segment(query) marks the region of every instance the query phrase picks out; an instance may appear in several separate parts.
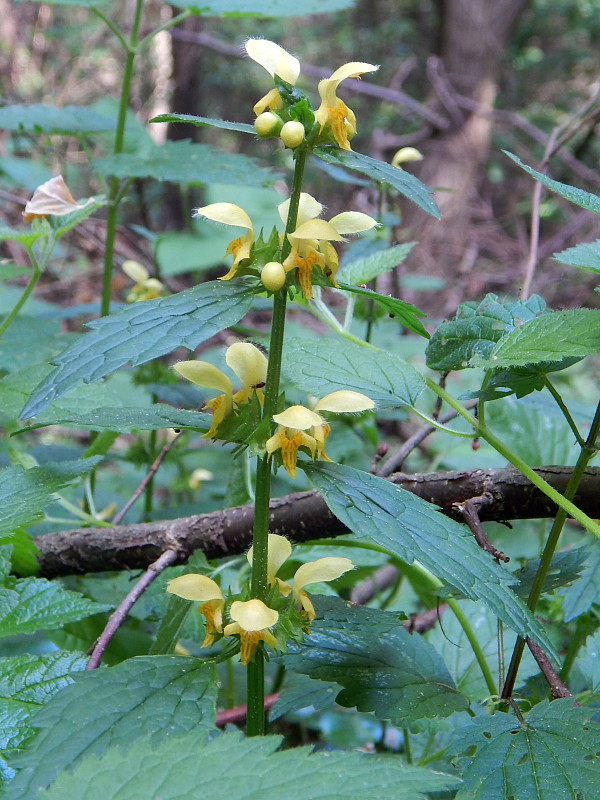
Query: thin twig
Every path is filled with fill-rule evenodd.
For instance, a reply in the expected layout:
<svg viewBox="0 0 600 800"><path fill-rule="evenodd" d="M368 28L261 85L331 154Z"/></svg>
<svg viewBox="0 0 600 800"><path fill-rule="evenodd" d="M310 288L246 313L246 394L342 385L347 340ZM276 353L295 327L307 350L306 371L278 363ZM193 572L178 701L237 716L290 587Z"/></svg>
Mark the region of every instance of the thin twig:
<svg viewBox="0 0 600 800"><path fill-rule="evenodd" d="M574 697L568 689L558 675L542 648L529 638L526 641L529 648L541 671L549 685L551 693L554 698L563 698ZM580 705L577 701L575 704Z"/></svg>
<svg viewBox="0 0 600 800"><path fill-rule="evenodd" d="M174 548L165 551L155 562L151 564L141 578L127 595L110 617L105 628L91 649L90 657L86 669L91 670L98 667L106 648L136 602L143 593L165 568L175 563L178 557L178 550Z"/></svg>
<svg viewBox="0 0 600 800"><path fill-rule="evenodd" d="M497 562L509 562L510 558L491 544L482 526L479 516L479 510L493 504L494 500L493 496L489 492L485 492L480 496L471 498L465 501L455 503L454 506L462 515L466 523L472 532L478 545L486 552L490 553Z"/></svg>

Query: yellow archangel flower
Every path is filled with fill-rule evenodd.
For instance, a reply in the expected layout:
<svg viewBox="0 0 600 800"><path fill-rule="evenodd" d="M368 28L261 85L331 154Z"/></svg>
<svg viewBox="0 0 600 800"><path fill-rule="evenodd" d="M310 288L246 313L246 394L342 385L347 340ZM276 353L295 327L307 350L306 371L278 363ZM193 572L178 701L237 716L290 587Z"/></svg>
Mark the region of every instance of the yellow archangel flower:
<svg viewBox="0 0 600 800"><path fill-rule="evenodd" d="M150 277L149 273L143 265L134 260L128 259L122 263L122 268L126 275L134 281L135 284L126 298L129 303L159 298L165 294L166 288L158 279Z"/></svg>
<svg viewBox="0 0 600 800"><path fill-rule="evenodd" d="M277 623L279 616L277 611L268 607L264 602L255 598L248 601L234 601L231 606L229 614L233 622L225 626L223 632L224 636L240 635L240 654L242 664L247 665L251 660L259 642L263 641L271 647L276 647L276 638L269 629Z"/></svg>
<svg viewBox="0 0 600 800"><path fill-rule="evenodd" d="M234 394L232 383L228 376L212 364L202 361L185 361L174 364L173 368L186 379L202 387L221 391L221 394L206 403L205 408L210 408L213 413L211 429L202 438L214 438L221 423L232 412L234 405L248 403L255 393L262 405L265 396L262 390L266 380L268 361L262 352L252 344L245 342L238 342L227 348L225 361L241 382L242 388Z"/></svg>
<svg viewBox="0 0 600 800"><path fill-rule="evenodd" d="M200 603L198 611L206 617L206 634L202 647L208 647L214 642L214 632L223 633L223 612L225 600L220 588L216 582L206 576L198 574L187 574L168 581L166 591L182 598Z"/></svg>
<svg viewBox="0 0 600 800"><path fill-rule="evenodd" d="M293 582L293 587L276 577L276 573L282 565L291 555L292 547L290 543L285 537L275 534L268 534L268 557L267 578L270 585L278 584L281 594L287 597L291 592L297 609L308 619L309 625L314 620L315 616L314 606L303 588L312 583L333 581L349 570L353 569L354 565L350 559L341 557L325 557L301 565L294 575ZM247 555L248 561L252 564L254 549L250 548Z"/></svg>
<svg viewBox="0 0 600 800"><path fill-rule="evenodd" d="M358 78L362 74L376 71L379 67L371 64L359 62L350 62L340 67L327 79L321 80L318 85L318 89L321 100L321 104L315 115L316 119L320 125L322 131L327 128L340 148L351 151L349 140L356 134L356 118L352 110L347 107L344 102L337 97L336 91L340 83L348 78Z"/></svg>
<svg viewBox="0 0 600 800"><path fill-rule="evenodd" d="M27 203L22 213L25 222L30 223L35 217L62 216L83 208L93 202L93 197L79 205L73 197L62 176L58 175L38 187L31 198Z"/></svg>
<svg viewBox="0 0 600 800"><path fill-rule="evenodd" d="M266 70L272 77L276 75L291 85L295 85L300 73L300 63L296 58L288 53L279 45L271 41L262 39L249 39L245 44L246 51L251 58ZM283 106L277 89L273 88L253 106L253 110L257 116L269 108L277 110Z"/></svg>
<svg viewBox="0 0 600 800"><path fill-rule="evenodd" d="M340 390L327 395L318 401L312 411L301 405L291 406L280 414L274 415L273 419L278 425L274 435L265 444L268 457L280 449L283 464L290 477L296 478L296 466L299 448L304 448L309 452L312 458L330 461L324 451L325 443L331 428L318 412L325 411L336 413L356 413L374 408L375 404L371 399L361 393L345 390Z"/></svg>
<svg viewBox="0 0 600 800"><path fill-rule="evenodd" d="M219 202L195 209L193 213L194 217L200 216L210 220L234 227L242 227L247 231L243 236L236 238L230 242L224 255L233 255L233 263L229 271L219 280L229 280L235 276L242 261L250 258L251 250L255 237L252 221L244 210L235 204L224 202Z"/></svg>
<svg viewBox="0 0 600 800"><path fill-rule="evenodd" d="M343 212L326 221L318 218L323 211L323 207L317 200L307 193L301 193L296 226L293 233L287 235L292 248L283 263L286 272L296 268L298 280L304 296L307 300L312 299L312 272L316 265L336 287L335 275L338 268L338 255L331 241L343 242L345 235L357 234L369 230L377 225L376 220L366 214L359 212ZM278 206L281 219L286 222L289 211L290 199Z"/></svg>

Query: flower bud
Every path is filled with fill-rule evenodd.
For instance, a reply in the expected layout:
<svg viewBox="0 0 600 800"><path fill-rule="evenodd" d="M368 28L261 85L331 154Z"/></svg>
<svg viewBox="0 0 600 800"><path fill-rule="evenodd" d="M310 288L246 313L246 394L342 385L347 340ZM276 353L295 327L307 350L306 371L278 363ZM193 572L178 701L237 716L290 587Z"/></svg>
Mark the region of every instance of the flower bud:
<svg viewBox="0 0 600 800"><path fill-rule="evenodd" d="M303 124L297 121L288 121L282 126L280 133L280 137L286 147L293 149L295 148L303 142L305 137L305 130Z"/></svg>
<svg viewBox="0 0 600 800"><path fill-rule="evenodd" d="M281 118L270 112L264 112L255 119L254 126L258 134L263 137L276 136L281 129L282 125Z"/></svg>
<svg viewBox="0 0 600 800"><path fill-rule="evenodd" d="M278 262L268 262L263 268L261 272L261 281L267 290L274 292L279 290L284 286L286 277L285 271L283 265Z"/></svg>

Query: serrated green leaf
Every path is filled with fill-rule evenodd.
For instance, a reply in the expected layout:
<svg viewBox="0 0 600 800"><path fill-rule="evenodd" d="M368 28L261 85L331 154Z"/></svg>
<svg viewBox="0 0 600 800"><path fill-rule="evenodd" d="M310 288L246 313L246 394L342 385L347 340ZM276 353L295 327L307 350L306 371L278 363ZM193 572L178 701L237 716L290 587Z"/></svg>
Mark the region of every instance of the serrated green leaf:
<svg viewBox="0 0 600 800"><path fill-rule="evenodd" d="M363 393L372 399L379 408L412 407L425 387L424 379L416 369L396 356L373 347L362 347L339 337L321 337L317 339L292 339L286 342L283 360L283 371L290 380L307 393L320 397L336 389L347 389Z"/></svg>
<svg viewBox="0 0 600 800"><path fill-rule="evenodd" d="M163 122L172 123L188 123L201 127L208 126L222 129L238 131L257 135L254 126L245 123L231 122L224 120L186 114L169 113L156 116L148 121L152 123L159 123Z"/></svg>
<svg viewBox="0 0 600 800"><path fill-rule="evenodd" d="M336 700L342 705L364 711L373 711L378 718L391 720L393 724L402 725L425 717L446 716L467 708L469 702L456 688L446 667L433 648L418 636L413 636L404 629L397 615L376 609L352 606L337 598L320 597L316 605L317 618L311 627L311 634L301 643L288 644L288 652L280 658L287 667L315 678L340 684L344 688Z"/></svg>
<svg viewBox="0 0 600 800"><path fill-rule="evenodd" d="M150 178L160 181L195 183L218 183L248 186L264 186L272 183L281 176L259 165L258 161L242 154L227 153L209 145L186 141L169 141L160 146L149 147L138 153L133 154L125 153L93 159L94 168L106 176L113 176L119 178Z"/></svg>
<svg viewBox="0 0 600 800"><path fill-rule="evenodd" d="M474 365L495 368L521 366L540 362L559 361L565 358L581 358L589 354L600 352L600 310L580 308L557 312L539 317L523 324L507 335L486 355L481 354L471 360Z"/></svg>
<svg viewBox="0 0 600 800"><path fill-rule="evenodd" d="M114 131L116 124L115 118L100 114L87 107L70 105L59 108L53 106L40 104L29 105L11 105L0 108L0 129L17 132L40 134L84 135L85 134ZM81 0L70 4L82 5L91 4Z"/></svg>
<svg viewBox="0 0 600 800"><path fill-rule="evenodd" d="M392 270L405 259L415 244L415 241L398 245L381 250L344 265L337 274L335 278L346 283L355 285L367 283L380 275Z"/></svg>
<svg viewBox="0 0 600 800"><path fill-rule="evenodd" d="M405 327L418 335L428 339L429 335L418 317L426 314L410 303L369 290L361 287L348 285L344 283L338 284L343 290L358 294L374 302L381 307L389 314L395 318Z"/></svg>
<svg viewBox="0 0 600 800"><path fill-rule="evenodd" d="M250 309L254 295L250 289L241 282L232 284L216 281L203 284L177 294L128 306L116 313L89 323L90 333L81 337L53 361L58 366L35 391L21 414L21 418L30 418L43 410L55 399L62 396L79 381L92 382L114 371L128 362L135 366L165 354L181 346L192 350L200 343L241 319Z"/></svg>
<svg viewBox="0 0 600 800"><path fill-rule="evenodd" d="M22 428L15 433L18 433L51 425L60 425L69 427L89 429L96 431L103 430L125 432L133 430L157 430L167 428L184 428L208 430L210 426L210 415L197 412L174 408L165 404L158 403L148 407L129 407L99 408L93 411L80 414L72 413L68 415L60 411L45 416L43 422Z"/></svg>
<svg viewBox="0 0 600 800"><path fill-rule="evenodd" d="M579 675L579 681L577 687L577 691L586 691L592 694L596 694L600 693L600 631L596 631L595 633L587 637L585 644L577 654L573 667L573 677L576 682ZM569 684L573 683L570 679Z"/></svg>
<svg viewBox="0 0 600 800"><path fill-rule="evenodd" d="M51 501L53 494L73 480L86 474L101 461L100 457L81 460L47 464L27 470L20 466L13 466L0 471L0 535L8 534L17 527L26 527L39 518L44 507Z"/></svg>
<svg viewBox="0 0 600 800"><path fill-rule="evenodd" d="M33 734L30 723L31 717L56 693L73 682L72 674L84 670L88 660L82 653L53 652L40 655L28 655L0 658L0 717L2 721L2 729L0 733L0 749L6 755L18 748Z"/></svg>
<svg viewBox="0 0 600 800"><path fill-rule="evenodd" d="M437 577L470 599L481 600L512 629L522 636L530 635L547 652L553 653L553 649L542 627L508 586L515 578L494 562L491 556L478 547L472 534L456 522L440 513L435 506L381 478L347 466L320 462L302 464L310 479L323 496L332 513L358 537L370 539L410 565L417 560Z"/></svg>
<svg viewBox="0 0 600 800"><path fill-rule="evenodd" d="M503 152L510 158L520 167L531 175L552 191L558 194L576 205L591 211L596 214L600 214L600 197L572 186L554 180L526 165L516 156L505 150Z"/></svg>
<svg viewBox="0 0 600 800"><path fill-rule="evenodd" d="M539 703L528 714L525 722L521 723L511 714L497 713L490 717L478 717L460 731L453 745L453 753L475 746L478 750L468 761L463 773L464 786L455 800L510 800L514 798L533 800L553 800L560 797L593 799L600 784L600 756L598 752L600 725L589 720L593 709L574 707L572 698Z"/></svg>
<svg viewBox="0 0 600 800"><path fill-rule="evenodd" d="M522 323L535 319L539 315L548 313L544 300L534 295L526 301L514 301L504 304L498 303L496 295L488 294L480 304L469 303L461 304L454 320L442 323L433 334L426 350L427 366L437 371L458 370L469 367L474 356L488 357L498 342Z"/></svg>
<svg viewBox="0 0 600 800"><path fill-rule="evenodd" d="M28 249L40 238L44 235L41 231L32 231L31 229L19 230L6 227L0 227L0 241L7 241L9 240L18 242L24 247Z"/></svg>
<svg viewBox="0 0 600 800"><path fill-rule="evenodd" d="M590 550L586 564L579 578L574 581L571 585L560 590L558 594L563 597L563 610L565 621L569 622L589 610L595 605L600 605L600 546L593 546Z"/></svg>
<svg viewBox="0 0 600 800"><path fill-rule="evenodd" d="M64 215L47 217L48 221L56 239L60 238L77 225L89 217L97 210L107 205L107 199L103 196L89 198L87 201L81 201L83 205L71 213Z"/></svg>
<svg viewBox="0 0 600 800"><path fill-rule="evenodd" d="M293 674L287 673L286 681L275 704L270 710L269 719L273 721L289 713L295 712L312 707L313 711L318 711L328 707L335 703L335 699L342 687L338 684L311 678L303 674Z"/></svg>
<svg viewBox="0 0 600 800"><path fill-rule="evenodd" d="M235 17L241 16L292 17L307 16L313 14L321 14L345 9L353 6L356 0L299 0L291 4L285 0L208 0L204 2L200 0L177 0L174 5L185 8L195 7L201 9L204 16Z"/></svg>
<svg viewBox="0 0 600 800"><path fill-rule="evenodd" d="M9 544L12 550L11 559L11 570L20 576L24 577L36 575L39 571L39 564L37 557L39 551L33 540L32 536L24 528L18 527L12 530L10 534L0 535L0 546Z"/></svg>
<svg viewBox="0 0 600 800"><path fill-rule="evenodd" d="M494 371L490 379L486 384L485 389L464 395L461 399L468 397L476 397L486 401L493 400L515 394L517 398L522 398L535 391L542 391L547 385L547 375L569 368L580 359L575 358L569 358L556 362L541 362L537 364Z"/></svg>
<svg viewBox="0 0 600 800"><path fill-rule="evenodd" d="M136 741L128 752L113 747L101 760L87 757L72 774L62 774L43 796L45 800L62 800L75 797L80 800L147 800L151 797L163 800L217 800L228 797L238 800L287 800L299 793L303 800L415 800L423 800L428 792L456 788L460 783L455 777L403 764L401 759L361 753L336 751L311 753L311 748L305 747L275 752L281 742L280 737L269 736L244 739L240 733L228 733L207 743L201 732L194 731L177 738L173 736ZM144 764L143 781L139 776L139 764ZM6 800L18 800L10 792Z"/></svg>
<svg viewBox="0 0 600 800"><path fill-rule="evenodd" d="M590 551L585 547L579 547L571 550L561 551L555 554L546 575L542 588L543 593L550 593L559 588L567 586L577 580L585 568L585 563ZM536 559L527 562L525 566L515 574L519 582L514 589L515 593L524 600L528 598L542 560Z"/></svg>
<svg viewBox="0 0 600 800"><path fill-rule="evenodd" d="M26 750L10 763L19 773L7 790L5 800L36 800L44 788L50 785L63 770L71 769L91 755L93 764L113 746L121 755L131 743L140 740L156 743L178 741L177 737L191 730L197 735L205 735L214 729L215 720L216 684L214 668L197 659L172 656L154 656L131 659L114 667L76 675L74 683L52 698L36 715L33 721L38 733ZM139 766L113 788L119 789L135 775L128 797L133 798L133 784L137 784L144 800L149 797L148 773L139 781ZM198 773L195 768L185 771L197 785ZM93 796L80 790L74 795L83 800L85 795L91 800ZM160 774L165 775L167 762L160 762ZM111 796L98 789L95 798ZM196 750L195 758L201 757L201 751ZM68 791L62 798L71 796Z"/></svg>
<svg viewBox="0 0 600 800"><path fill-rule="evenodd" d="M554 254L553 257L555 261L596 273L600 272L600 239L590 243L583 243L576 246Z"/></svg>
<svg viewBox="0 0 600 800"><path fill-rule="evenodd" d="M0 370L11 373L49 359L60 352L75 338L75 334L66 334L61 332L59 322L55 320L42 319L33 316L19 315L13 321L2 337L0 351Z"/></svg>
<svg viewBox="0 0 600 800"><path fill-rule="evenodd" d="M347 168L368 176L377 183L388 185L409 199L426 212L439 219L441 215L439 210L431 195L431 190L410 173L386 163L354 151L348 151L331 147L318 147L313 151L316 156L329 163Z"/></svg>

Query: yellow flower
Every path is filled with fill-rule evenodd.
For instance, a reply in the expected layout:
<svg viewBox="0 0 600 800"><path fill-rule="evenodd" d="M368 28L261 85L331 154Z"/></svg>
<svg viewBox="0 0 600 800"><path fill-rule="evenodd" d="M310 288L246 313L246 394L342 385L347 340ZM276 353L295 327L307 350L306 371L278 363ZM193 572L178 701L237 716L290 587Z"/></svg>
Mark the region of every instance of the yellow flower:
<svg viewBox="0 0 600 800"><path fill-rule="evenodd" d="M248 601L233 601L229 613L233 622L225 626L223 633L225 636L240 635L240 652L242 664L247 665L252 658L259 642L263 641L271 647L276 647L276 639L269 629L277 623L279 616L277 611L266 606L264 602L256 598Z"/></svg>
<svg viewBox="0 0 600 800"><path fill-rule="evenodd" d="M322 131L326 126L339 147L346 150L351 150L349 140L356 134L356 119L354 113L337 96L336 91L339 84L350 77L357 78L362 74L376 71L378 66L360 62L351 62L340 67L327 79L321 80L318 85L318 89L321 99L321 104L315 115Z"/></svg>
<svg viewBox="0 0 600 800"><path fill-rule="evenodd" d="M225 600L220 588L216 582L206 576L198 574L187 574L168 581L166 591L186 599L201 603L198 611L206 617L206 634L202 647L208 647L214 642L214 632L223 633L223 611Z"/></svg>
<svg viewBox="0 0 600 800"><path fill-rule="evenodd" d="M267 575L269 584L274 585L277 581L281 593L287 597L291 591L297 609L302 611L303 615L307 617L310 625L315 617L314 607L303 587L313 583L334 581L349 570L353 569L354 565L350 559L341 557L325 557L301 565L294 575L292 587L274 575L291 554L292 550L291 544L285 537L275 534L268 534L268 564ZM246 557L251 565L253 549L251 547Z"/></svg>
<svg viewBox="0 0 600 800"><path fill-rule="evenodd" d="M400 168L403 163L422 160L423 156L420 151L413 147L402 147L394 155L391 162L392 166Z"/></svg>
<svg viewBox="0 0 600 800"><path fill-rule="evenodd" d="M200 216L210 220L234 227L240 227L246 229L246 234L231 241L228 246L224 255L233 255L234 259L230 270L219 280L229 280L235 276L239 266L242 261L250 258L251 250L255 237L252 222L244 210L235 204L224 202L219 202L195 209L192 216Z"/></svg>
<svg viewBox="0 0 600 800"><path fill-rule="evenodd" d="M251 58L265 69L272 77L276 75L291 85L295 85L300 73L300 63L296 58L288 53L279 45L271 41L262 39L249 39L245 45L246 51ZM258 117L267 107L277 111L283 106L277 89L273 88L253 106L253 110Z"/></svg>
<svg viewBox="0 0 600 800"><path fill-rule="evenodd" d="M325 443L331 428L318 412L325 411L336 413L355 413L374 408L375 404L371 399L360 393L347 390L340 390L327 395L317 402L313 411L301 405L295 405L272 417L278 425L275 434L267 441L265 446L269 458L275 451L280 450L284 468L293 479L296 475L296 466L299 448L303 447L308 450L312 458L330 461L324 451Z"/></svg>
<svg viewBox="0 0 600 800"><path fill-rule="evenodd" d="M329 243L333 241L344 242L344 235L356 234L371 229L377 225L376 220L366 214L359 212L342 212L328 221L318 219L323 210L323 206L309 194L301 192L296 227L293 233L287 235L292 248L283 263L286 272L297 268L298 281L304 296L308 300L312 298L312 270L317 265L329 279L333 285L338 286L334 278L338 268L338 257L335 248ZM288 200L278 206L280 216L285 223L288 216L290 201Z"/></svg>
<svg viewBox="0 0 600 800"><path fill-rule="evenodd" d="M158 298L165 294L166 288L158 279L151 278L145 267L135 260L128 259L122 263L122 268L126 275L134 281L135 285L128 294L127 301L131 303L141 301Z"/></svg>
<svg viewBox="0 0 600 800"><path fill-rule="evenodd" d="M211 429L202 438L214 438L220 424L232 411L235 405L249 402L255 392L262 404L264 398L263 387L266 379L268 360L260 350L249 343L236 343L227 348L225 361L242 383L242 388L234 394L232 383L228 376L212 364L202 361L185 361L174 364L173 368L186 379L202 387L220 390L221 394L206 403L205 408L210 408L213 413Z"/></svg>
<svg viewBox="0 0 600 800"><path fill-rule="evenodd" d="M38 187L31 198L27 203L22 214L26 223L30 223L35 217L58 216L69 214L84 207L93 201L93 197L82 204L78 204L73 197L62 176L58 175Z"/></svg>

